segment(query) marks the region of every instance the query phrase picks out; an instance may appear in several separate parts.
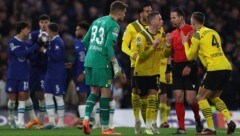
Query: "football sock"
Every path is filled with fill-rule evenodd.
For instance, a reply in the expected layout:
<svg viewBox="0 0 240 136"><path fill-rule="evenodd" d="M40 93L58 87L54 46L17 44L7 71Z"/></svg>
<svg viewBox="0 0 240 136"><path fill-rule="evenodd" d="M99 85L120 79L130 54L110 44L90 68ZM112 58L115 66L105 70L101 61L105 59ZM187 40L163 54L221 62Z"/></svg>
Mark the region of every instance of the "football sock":
<svg viewBox="0 0 240 136"><path fill-rule="evenodd" d="M226 119L228 124L231 120L231 116L228 109L227 108L224 102L218 97L214 98L210 100L213 104L215 104L218 110L218 112L219 110Z"/></svg>
<svg viewBox="0 0 240 136"><path fill-rule="evenodd" d="M37 119L35 113L33 106L33 103L31 98L29 97L25 102L26 108L27 113L28 111L31 121L33 119Z"/></svg>
<svg viewBox="0 0 240 136"><path fill-rule="evenodd" d="M106 130L109 129L109 108L110 108L109 106L110 98L105 98L101 97L100 100L101 115L101 118L102 130Z"/></svg>
<svg viewBox="0 0 240 136"><path fill-rule="evenodd" d="M141 103L140 105L140 99L139 95L138 95L134 93L132 93L132 97L131 101L134 115L136 121L139 121L139 117L140 107Z"/></svg>
<svg viewBox="0 0 240 136"><path fill-rule="evenodd" d="M47 93L45 93L45 99L46 105L46 109L48 116L49 120L49 124L54 125L55 125L55 105L53 99L53 94Z"/></svg>
<svg viewBox="0 0 240 136"><path fill-rule="evenodd" d="M65 106L63 98L63 96L61 95L57 96L55 96L56 101L57 105L57 109L58 119L58 126L60 127L64 127L64 120Z"/></svg>
<svg viewBox="0 0 240 136"><path fill-rule="evenodd" d="M184 125L185 121L184 123L185 114L185 110L184 103L182 102L176 102L175 104L175 108L178 120L179 126L179 128L184 129L185 129L185 123Z"/></svg>
<svg viewBox="0 0 240 136"><path fill-rule="evenodd" d="M205 119L206 119L207 127L212 130L215 131L214 122L213 121L211 108L207 100L202 100L198 102L199 106L199 107L201 110Z"/></svg>

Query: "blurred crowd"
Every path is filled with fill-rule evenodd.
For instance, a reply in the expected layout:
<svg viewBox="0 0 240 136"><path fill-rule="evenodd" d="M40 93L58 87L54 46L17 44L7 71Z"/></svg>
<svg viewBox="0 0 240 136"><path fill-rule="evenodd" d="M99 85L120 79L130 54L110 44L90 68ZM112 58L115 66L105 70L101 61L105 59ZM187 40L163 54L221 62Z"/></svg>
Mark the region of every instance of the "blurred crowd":
<svg viewBox="0 0 240 136"><path fill-rule="evenodd" d="M7 47L7 40L16 34L14 27L16 22L21 20L26 21L32 26L32 30L38 29L38 17L43 13L49 14L51 17L51 21L59 23L60 27L60 34L65 43L66 49L66 62L73 62L73 39L75 38L74 34L77 23L84 21L90 24L97 18L108 14L109 6L115 0L0 0L0 107L7 105L7 98L4 90L6 78L6 72L8 64ZM223 48L228 58L231 62L233 67L232 80L226 88L222 96L230 110L235 110L240 109L240 32L240 12L239 14L240 1L236 0L178 0L149 0L154 10L160 11L164 21L164 30L169 33L172 29L170 22L170 11L172 7L180 7L184 9L186 13L186 20L189 22L192 11L200 11L206 13L206 26L215 29L222 37ZM138 19L138 15L137 10L140 4L147 0L121 0L128 3L129 7L124 21L120 23L122 29L120 33L116 48L117 57L119 58L127 75L130 75L129 63L129 59L125 54L121 52L121 36L128 23ZM124 85L115 84L115 96L119 103L118 108L129 108L131 104L130 103L130 84L129 81ZM69 86L68 90L72 91L70 79L72 74L71 70L68 70L68 79ZM66 103L71 103L71 95L67 95ZM199 70L201 74L205 70L200 67Z"/></svg>

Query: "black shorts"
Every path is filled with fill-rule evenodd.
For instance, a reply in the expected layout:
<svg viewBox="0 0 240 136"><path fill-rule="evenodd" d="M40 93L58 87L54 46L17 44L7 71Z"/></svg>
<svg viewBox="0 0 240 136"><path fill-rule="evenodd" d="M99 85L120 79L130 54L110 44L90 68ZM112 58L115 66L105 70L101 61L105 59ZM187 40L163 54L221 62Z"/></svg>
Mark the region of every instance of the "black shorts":
<svg viewBox="0 0 240 136"><path fill-rule="evenodd" d="M161 82L160 83L160 91L161 89L160 95L163 94L165 94L166 93L168 98L172 98L172 92L173 88L172 84L168 84Z"/></svg>
<svg viewBox="0 0 240 136"><path fill-rule="evenodd" d="M160 83L159 81L160 75L156 75L152 76L136 76L136 83L138 91L140 96L144 96L148 95L148 90L150 89L154 89L158 91L159 89L159 83Z"/></svg>
<svg viewBox="0 0 240 136"><path fill-rule="evenodd" d="M198 90L198 67L197 63L191 66L191 70L190 74L186 76L182 76L182 72L184 68L190 64L190 62L177 62L173 63L172 73L173 79L173 90Z"/></svg>
<svg viewBox="0 0 240 136"><path fill-rule="evenodd" d="M228 83L230 79L231 75L231 71L229 70L220 70L218 71L207 71L201 84L201 87L214 91L219 90L217 91L222 90L224 89L224 88Z"/></svg>
<svg viewBox="0 0 240 136"><path fill-rule="evenodd" d="M131 86L132 88L136 88L136 77L134 75L134 67L131 67Z"/></svg>

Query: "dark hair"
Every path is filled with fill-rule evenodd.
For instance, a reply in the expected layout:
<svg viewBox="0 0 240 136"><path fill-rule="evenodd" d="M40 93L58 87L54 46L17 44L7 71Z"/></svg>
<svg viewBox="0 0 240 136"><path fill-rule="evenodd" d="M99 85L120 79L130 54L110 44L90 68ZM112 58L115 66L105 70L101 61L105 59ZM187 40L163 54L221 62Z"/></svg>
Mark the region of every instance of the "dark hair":
<svg viewBox="0 0 240 136"><path fill-rule="evenodd" d="M50 22L50 16L46 14L43 14L39 16L39 21L42 20L49 20Z"/></svg>
<svg viewBox="0 0 240 136"><path fill-rule="evenodd" d="M150 23L151 21L155 16L161 14L157 11L153 11L149 13L147 17L147 22Z"/></svg>
<svg viewBox="0 0 240 136"><path fill-rule="evenodd" d="M87 22L81 22L76 25L82 28L87 31L88 31L88 30L90 26Z"/></svg>
<svg viewBox="0 0 240 136"><path fill-rule="evenodd" d="M192 18L196 21L201 24L204 24L205 20L205 16L204 13L200 12L196 12L192 13Z"/></svg>
<svg viewBox="0 0 240 136"><path fill-rule="evenodd" d="M151 6L149 2L145 2L141 4L138 10L138 12L139 14L144 11L144 8L150 6Z"/></svg>
<svg viewBox="0 0 240 136"><path fill-rule="evenodd" d="M115 14L120 11L126 10L125 9L129 6L123 2L119 1L115 1L111 4L110 9L110 13Z"/></svg>
<svg viewBox="0 0 240 136"><path fill-rule="evenodd" d="M50 22L48 26L49 30L50 30L55 33L58 33L59 29L59 25L57 23L51 22L51 24Z"/></svg>
<svg viewBox="0 0 240 136"><path fill-rule="evenodd" d="M185 13L182 8L178 7L174 7L176 8L171 9L171 12L176 12L178 16L182 16L185 17Z"/></svg>
<svg viewBox="0 0 240 136"><path fill-rule="evenodd" d="M30 25L28 23L21 21L22 22L17 22L16 26L16 30L17 34L18 34L24 29L28 27L30 28Z"/></svg>

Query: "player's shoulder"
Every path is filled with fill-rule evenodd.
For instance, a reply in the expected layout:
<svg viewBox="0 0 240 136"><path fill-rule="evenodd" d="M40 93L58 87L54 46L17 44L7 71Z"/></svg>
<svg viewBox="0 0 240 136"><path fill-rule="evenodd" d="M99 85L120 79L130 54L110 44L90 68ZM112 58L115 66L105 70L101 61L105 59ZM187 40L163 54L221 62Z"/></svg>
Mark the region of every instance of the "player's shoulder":
<svg viewBox="0 0 240 136"><path fill-rule="evenodd" d="M34 30L36 31L33 31L29 34L32 35L37 35L41 32L38 30Z"/></svg>

